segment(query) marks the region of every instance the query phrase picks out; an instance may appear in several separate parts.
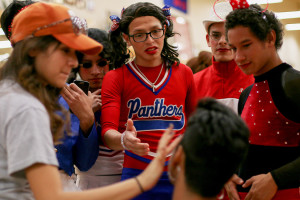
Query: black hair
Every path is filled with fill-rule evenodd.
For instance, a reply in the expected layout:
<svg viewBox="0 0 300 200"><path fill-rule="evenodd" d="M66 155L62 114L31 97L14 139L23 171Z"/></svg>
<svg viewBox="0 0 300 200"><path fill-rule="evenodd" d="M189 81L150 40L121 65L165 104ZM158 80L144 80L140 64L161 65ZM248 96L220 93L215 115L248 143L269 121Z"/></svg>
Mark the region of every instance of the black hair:
<svg viewBox="0 0 300 200"><path fill-rule="evenodd" d="M181 143L185 154L185 180L189 189L193 192L203 197L215 197L221 190L223 186L229 179L237 169L246 155L248 144L249 131L246 125L240 117L229 108L213 99L205 98L198 102L199 103L196 110L189 120L185 134Z"/></svg>
<svg viewBox="0 0 300 200"><path fill-rule="evenodd" d="M251 4L248 9L237 9L233 11L227 15L226 20L225 26L226 30L226 39L227 35L229 29L233 29L234 27L239 26L248 27L251 31L258 39L262 41L266 41L269 33L273 30L275 31L276 35L275 47L277 50L281 48L282 44L283 36L283 27L280 21L276 17L274 13L268 10L264 11L260 6L256 4Z"/></svg>
<svg viewBox="0 0 300 200"><path fill-rule="evenodd" d="M167 42L168 38L172 37L176 34L173 31L173 24L171 20L169 20L169 27L168 25L167 18L164 14L162 9L155 5L151 3L147 2L140 2L131 5L125 9L122 15L119 23L119 27L115 31L111 31L109 36L114 48L115 54L114 65L115 69L120 67L127 62L130 57L129 53L127 49L127 45L123 38L122 33L129 35L129 30L128 28L131 22L136 18L144 16L152 16L156 18L160 21L162 25L166 25L164 44L161 54L162 59L166 62L167 68L175 62L179 64L178 53L176 47L172 46Z"/></svg>
<svg viewBox="0 0 300 200"><path fill-rule="evenodd" d="M24 1L20 1L14 0L3 12L1 16L1 26L8 40L10 40L11 32L11 27L13 19L24 7L32 4L36 2L29 0Z"/></svg>
<svg viewBox="0 0 300 200"><path fill-rule="evenodd" d="M87 31L88 36L93 39L102 44L103 45L103 49L101 53L99 55L100 57L105 59L109 61L109 68L110 70L113 69L113 65L114 53L111 42L110 42L108 38L108 34L106 31L96 28L89 28ZM73 68L71 72L67 81L68 83L72 83L74 81L79 70L79 67L75 68ZM76 52L79 63L81 63L84 55L80 52Z"/></svg>

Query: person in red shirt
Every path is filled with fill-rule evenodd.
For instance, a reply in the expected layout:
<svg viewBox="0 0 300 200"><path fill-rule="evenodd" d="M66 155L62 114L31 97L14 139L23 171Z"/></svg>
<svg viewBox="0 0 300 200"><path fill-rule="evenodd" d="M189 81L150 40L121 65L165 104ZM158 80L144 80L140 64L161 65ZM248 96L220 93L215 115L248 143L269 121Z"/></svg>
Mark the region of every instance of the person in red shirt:
<svg viewBox="0 0 300 200"><path fill-rule="evenodd" d="M237 112L237 108L238 100L240 95L243 90L254 82L253 76L244 74L238 67L233 59L233 55L231 50L225 38L225 18L232 9L229 2L223 2L215 4L215 5L208 16L203 22L207 33L206 38L208 46L211 47L211 51L213 55L212 60L212 65L205 69L195 74L194 73L194 78L196 86L196 94L198 100L204 97L210 97L214 98L228 106Z"/></svg>
<svg viewBox="0 0 300 200"><path fill-rule="evenodd" d="M166 128L172 123L174 126L175 136L183 135L189 115L193 112L195 105L195 86L191 69L185 65L181 64L177 58L178 54L175 48L168 44L168 38L174 36L172 23L168 7L160 8L151 3L136 3L126 8L122 14L121 19L116 16L111 16L113 23L110 35L116 54L113 64L116 69L109 72L105 75L101 92L102 98L102 135L104 143L111 149L116 150L125 150L124 161L122 175L123 180L135 176L143 171L152 159L157 156L156 151L159 139ZM165 171L157 186L152 190L141 195L136 199L171 199L173 187L169 181ZM126 46L132 46L136 56L133 61L129 61L129 54ZM125 129L130 125L132 129ZM168 162L164 165L167 166Z"/></svg>

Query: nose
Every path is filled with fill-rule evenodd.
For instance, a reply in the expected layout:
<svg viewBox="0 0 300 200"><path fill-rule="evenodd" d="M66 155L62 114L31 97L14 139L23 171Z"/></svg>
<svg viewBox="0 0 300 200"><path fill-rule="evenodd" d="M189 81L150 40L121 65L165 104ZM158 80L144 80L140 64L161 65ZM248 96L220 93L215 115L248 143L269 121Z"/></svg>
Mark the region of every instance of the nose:
<svg viewBox="0 0 300 200"><path fill-rule="evenodd" d="M244 54L240 51L236 50L236 52L233 51L233 53L234 59L237 64L242 64L244 62L245 58Z"/></svg>
<svg viewBox="0 0 300 200"><path fill-rule="evenodd" d="M93 63L93 65L91 69L91 74L95 75L102 74L103 74L103 67L96 66L98 65L95 63Z"/></svg>
<svg viewBox="0 0 300 200"><path fill-rule="evenodd" d="M150 36L152 35L148 34L147 34L146 38L147 37L145 42L147 42L151 43L155 40Z"/></svg>
<svg viewBox="0 0 300 200"><path fill-rule="evenodd" d="M219 41L219 44L226 45L227 43L226 38L224 34L223 33Z"/></svg>

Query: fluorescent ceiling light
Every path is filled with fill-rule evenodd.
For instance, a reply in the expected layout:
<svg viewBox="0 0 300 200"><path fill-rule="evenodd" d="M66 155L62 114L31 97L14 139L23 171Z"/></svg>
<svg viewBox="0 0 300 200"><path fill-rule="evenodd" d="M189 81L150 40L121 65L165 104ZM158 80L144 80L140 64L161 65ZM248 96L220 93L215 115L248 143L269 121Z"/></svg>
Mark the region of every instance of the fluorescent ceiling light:
<svg viewBox="0 0 300 200"><path fill-rule="evenodd" d="M176 17L176 22L180 24L185 24L186 23L184 18L182 17Z"/></svg>
<svg viewBox="0 0 300 200"><path fill-rule="evenodd" d="M293 24L289 24L285 25L286 30L291 31L296 30L300 30L300 23L297 23Z"/></svg>
<svg viewBox="0 0 300 200"><path fill-rule="evenodd" d="M268 4L275 3L281 3L284 1L282 0L248 0L248 3L251 4L265 4L270 3Z"/></svg>
<svg viewBox="0 0 300 200"><path fill-rule="evenodd" d="M293 11L291 12L279 12L275 13L276 17L279 19L287 19L296 18L300 18L300 11Z"/></svg>
<svg viewBox="0 0 300 200"><path fill-rule="evenodd" d="M11 48L12 47L10 41L0 41L0 49L9 48Z"/></svg>
<svg viewBox="0 0 300 200"><path fill-rule="evenodd" d="M5 34L2 29L1 27L0 29L0 36L5 35Z"/></svg>

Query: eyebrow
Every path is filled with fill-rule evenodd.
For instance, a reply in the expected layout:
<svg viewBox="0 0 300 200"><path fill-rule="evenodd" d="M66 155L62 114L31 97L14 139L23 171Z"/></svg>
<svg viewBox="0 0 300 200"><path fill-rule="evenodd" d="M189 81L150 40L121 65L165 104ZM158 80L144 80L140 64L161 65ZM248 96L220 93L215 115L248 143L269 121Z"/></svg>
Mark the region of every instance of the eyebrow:
<svg viewBox="0 0 300 200"><path fill-rule="evenodd" d="M150 28L151 29L162 29L164 28L159 25L155 25ZM141 31L145 32L145 29L137 29L132 31L134 32L132 33L139 32L143 32Z"/></svg>
<svg viewBox="0 0 300 200"><path fill-rule="evenodd" d="M251 41L250 39L246 39L240 42L239 43L239 44L243 44L248 42L252 42ZM227 44L231 47L233 46L235 46L230 43Z"/></svg>
<svg viewBox="0 0 300 200"><path fill-rule="evenodd" d="M250 39L246 39L242 41L241 40L240 44L246 43L252 41Z"/></svg>

